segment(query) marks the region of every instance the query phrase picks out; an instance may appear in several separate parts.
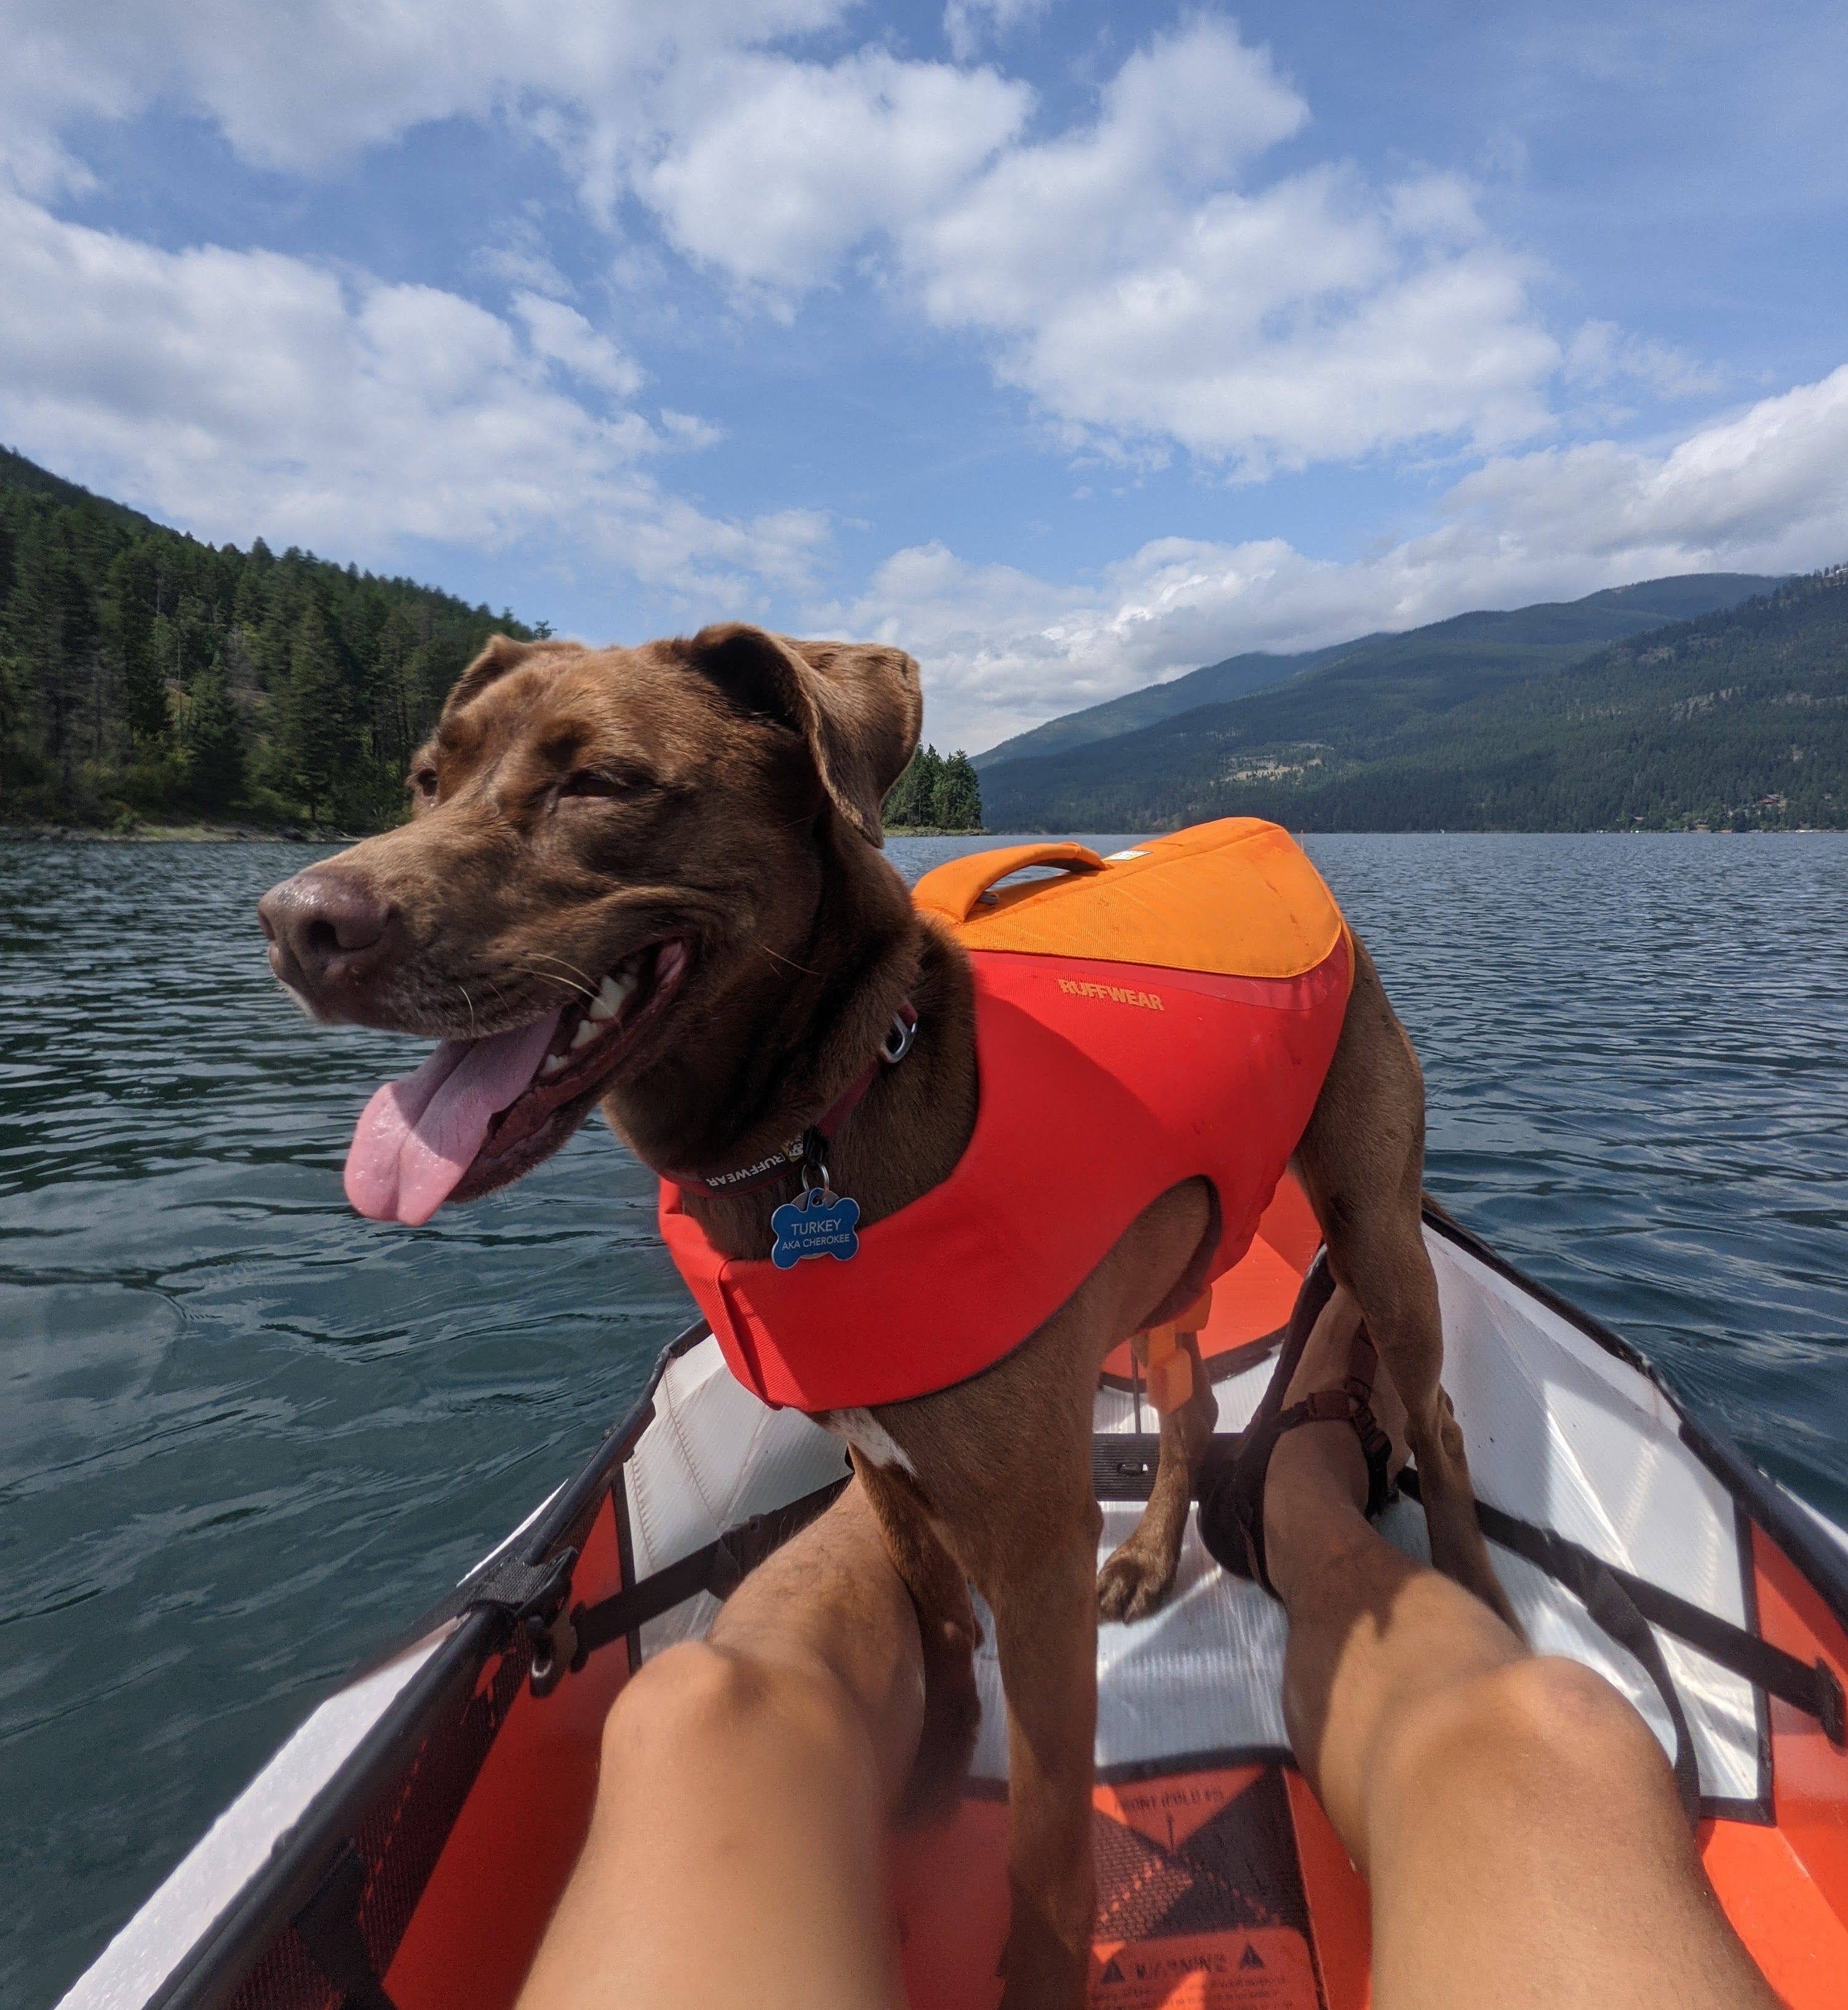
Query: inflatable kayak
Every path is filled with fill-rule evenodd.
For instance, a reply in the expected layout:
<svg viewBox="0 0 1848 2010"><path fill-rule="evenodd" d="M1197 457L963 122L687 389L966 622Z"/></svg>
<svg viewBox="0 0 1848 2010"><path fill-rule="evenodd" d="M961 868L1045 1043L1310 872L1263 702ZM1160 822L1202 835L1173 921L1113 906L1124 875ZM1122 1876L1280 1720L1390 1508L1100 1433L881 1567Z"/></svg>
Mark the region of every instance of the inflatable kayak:
<svg viewBox="0 0 1848 2010"><path fill-rule="evenodd" d="M592 1459L441 1603L311 1714L69 1993L69 2010L218 2005L264 2010L502 2010L512 2001L582 1838L595 1789L602 1720L631 1671L670 1643L702 1632L737 1578L827 1504L846 1477L840 1445L796 1412L766 1408L731 1378L703 1326L668 1348L644 1399ZM1632 1698L1672 1756L1718 1896L1774 1987L1795 2010L1848 2001L1848 1536L1770 1481L1722 1436L1690 1418L1634 1349L1434 1213L1426 1229L1442 1294L1448 1370L1497 1565L1535 1644L1597 1667ZM1149 1621L1101 1629L1094 1835L1100 1891L1091 2001L1101 2010L1357 2010L1367 2001L1367 1895L1288 1757L1278 1693L1284 1628L1278 1607L1210 1564L1190 1529L1174 1596ZM993 1658L979 1667L986 1714L971 1778L954 1822L894 1838L892 1871L913 2010L992 2005L1005 1925L1006 1743ZM1217 1286L1203 1344L1227 1433L1254 1408L1317 1238L1306 1204L1286 1181L1244 1262ZM1125 1348L1108 1362L1096 1400L1093 1461L1107 1551L1125 1534L1150 1486L1154 1429ZM1388 1511L1384 1532L1415 1554L1423 1539L1420 1511L1409 1497Z"/></svg>

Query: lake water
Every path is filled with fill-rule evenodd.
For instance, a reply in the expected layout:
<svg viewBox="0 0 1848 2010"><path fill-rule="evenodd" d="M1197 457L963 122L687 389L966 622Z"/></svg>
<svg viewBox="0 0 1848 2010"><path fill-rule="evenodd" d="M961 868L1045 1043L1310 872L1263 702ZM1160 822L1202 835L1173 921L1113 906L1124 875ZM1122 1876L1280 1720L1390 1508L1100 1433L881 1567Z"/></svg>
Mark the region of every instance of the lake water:
<svg viewBox="0 0 1848 2010"><path fill-rule="evenodd" d="M372 1088L419 1050L388 1035L312 1030L268 978L251 908L265 886L318 854L304 847L0 843L0 2003L37 2006L55 1998L334 1678L436 1595L586 1455L691 1309L654 1236L652 1185L598 1124L518 1188L417 1231L369 1226L344 1206L339 1173L354 1115ZM1775 1475L1841 1521L1848 1507L1848 837L1412 836L1317 838L1308 847L1373 951L1423 1057L1431 1099L1430 1187L1507 1255L1626 1333ZM893 853L910 875L970 843L901 840Z"/></svg>

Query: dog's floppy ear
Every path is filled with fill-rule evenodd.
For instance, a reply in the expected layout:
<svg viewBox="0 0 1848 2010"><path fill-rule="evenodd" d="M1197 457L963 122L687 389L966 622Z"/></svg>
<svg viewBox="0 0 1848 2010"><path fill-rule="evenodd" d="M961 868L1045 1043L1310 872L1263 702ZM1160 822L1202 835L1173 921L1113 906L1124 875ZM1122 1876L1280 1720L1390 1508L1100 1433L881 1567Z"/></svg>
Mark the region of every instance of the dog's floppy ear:
<svg viewBox="0 0 1848 2010"><path fill-rule="evenodd" d="M517 669L531 655L583 655L582 641L562 641L550 634L542 641L517 641L508 635L488 635L487 645L450 687L448 697L442 700L444 719L462 708L511 669Z"/></svg>
<svg viewBox="0 0 1848 2010"><path fill-rule="evenodd" d="M446 713L455 712L471 701L485 687L520 664L538 645L520 641L498 632L491 636L478 656L466 667L447 695L443 708Z"/></svg>
<svg viewBox="0 0 1848 2010"><path fill-rule="evenodd" d="M915 751L922 718L918 665L904 652L884 645L794 640L740 623L707 627L684 645L690 663L740 707L776 720L802 735L821 782L837 810L872 845L882 843L881 804Z"/></svg>
<svg viewBox="0 0 1848 2010"><path fill-rule="evenodd" d="M499 632L490 637L482 651L464 670L445 699L443 712L446 717L471 701L483 689L535 655L567 652L582 653L584 645L550 638L522 642Z"/></svg>

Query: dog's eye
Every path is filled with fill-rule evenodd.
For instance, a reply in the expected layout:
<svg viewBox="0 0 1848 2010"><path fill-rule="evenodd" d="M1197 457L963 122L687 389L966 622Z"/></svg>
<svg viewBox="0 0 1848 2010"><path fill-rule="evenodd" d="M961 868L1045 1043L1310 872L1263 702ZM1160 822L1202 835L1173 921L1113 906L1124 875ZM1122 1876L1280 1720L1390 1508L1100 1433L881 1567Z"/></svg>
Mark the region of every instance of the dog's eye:
<svg viewBox="0 0 1848 2010"><path fill-rule="evenodd" d="M585 769L572 772L560 783L558 792L560 797L572 797L627 800L644 794L649 785L647 778L634 773L605 769Z"/></svg>

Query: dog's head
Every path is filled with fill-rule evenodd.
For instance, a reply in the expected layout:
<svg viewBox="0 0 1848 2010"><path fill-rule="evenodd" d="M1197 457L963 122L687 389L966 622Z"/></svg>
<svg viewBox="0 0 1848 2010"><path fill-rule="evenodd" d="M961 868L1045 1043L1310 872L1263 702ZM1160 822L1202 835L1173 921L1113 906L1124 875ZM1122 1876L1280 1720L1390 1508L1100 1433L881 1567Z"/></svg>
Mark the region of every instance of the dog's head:
<svg viewBox="0 0 1848 2010"><path fill-rule="evenodd" d="M775 1014L792 971L810 970L816 919L829 876L853 878L889 915L908 912L896 877L877 860L882 799L912 755L922 716L917 665L894 648L791 640L739 623L627 650L495 639L464 673L411 768L412 819L272 888L258 908L274 972L314 1017L418 1034L443 1042L421 1070L375 1095L356 1133L346 1173L348 1197L375 1217L421 1222L447 1198L470 1199L521 1176L563 1143L596 1101L672 1059L712 1048L716 1058Z"/></svg>

